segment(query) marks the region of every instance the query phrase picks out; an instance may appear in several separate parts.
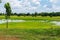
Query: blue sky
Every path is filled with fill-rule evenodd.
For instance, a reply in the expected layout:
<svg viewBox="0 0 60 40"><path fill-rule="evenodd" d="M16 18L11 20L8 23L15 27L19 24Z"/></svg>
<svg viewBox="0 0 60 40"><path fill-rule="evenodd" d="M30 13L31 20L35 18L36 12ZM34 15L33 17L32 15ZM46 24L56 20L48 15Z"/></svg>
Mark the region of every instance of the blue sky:
<svg viewBox="0 0 60 40"><path fill-rule="evenodd" d="M24 13L28 12L32 12L30 13L35 12L54 12L52 11L56 12L60 12L60 0L2 0L2 3L0 3L0 12L4 13L2 12L6 13L5 12L4 4L8 2L10 3L12 11L12 12L16 13L15 12L19 13L22 12L20 13L26 12Z"/></svg>

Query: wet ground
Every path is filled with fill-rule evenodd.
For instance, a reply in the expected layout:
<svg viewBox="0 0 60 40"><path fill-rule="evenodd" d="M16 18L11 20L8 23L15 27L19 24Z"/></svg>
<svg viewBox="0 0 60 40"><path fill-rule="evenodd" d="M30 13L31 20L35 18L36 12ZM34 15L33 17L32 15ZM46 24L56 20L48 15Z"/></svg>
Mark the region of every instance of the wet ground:
<svg viewBox="0 0 60 40"><path fill-rule="evenodd" d="M10 22L32 22L36 20L28 20L29 21L23 20L11 20L7 19L9 20L2 19L1 21L0 19L0 24L6 23L7 21ZM55 21L43 20L37 20L39 22L47 22L52 23L58 26L60 26L60 21Z"/></svg>

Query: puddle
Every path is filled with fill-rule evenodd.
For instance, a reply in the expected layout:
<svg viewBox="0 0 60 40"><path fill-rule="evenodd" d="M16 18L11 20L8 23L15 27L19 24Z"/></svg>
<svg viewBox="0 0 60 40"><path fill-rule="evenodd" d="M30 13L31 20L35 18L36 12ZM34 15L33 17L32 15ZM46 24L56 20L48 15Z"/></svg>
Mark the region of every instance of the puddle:
<svg viewBox="0 0 60 40"><path fill-rule="evenodd" d="M53 25L57 25L60 26L60 21L54 21L42 20L38 21L34 20L25 21L27 20L8 20L8 23L9 22L49 22L55 24ZM0 24L6 23L7 22L7 20L3 19L1 21L0 19Z"/></svg>
<svg viewBox="0 0 60 40"><path fill-rule="evenodd" d="M60 26L60 22L58 21L51 21L51 23L56 24L54 25Z"/></svg>
<svg viewBox="0 0 60 40"><path fill-rule="evenodd" d="M25 20L8 20L9 23L10 22L25 22ZM0 19L0 24L6 23L8 21L4 19L2 19L1 21Z"/></svg>

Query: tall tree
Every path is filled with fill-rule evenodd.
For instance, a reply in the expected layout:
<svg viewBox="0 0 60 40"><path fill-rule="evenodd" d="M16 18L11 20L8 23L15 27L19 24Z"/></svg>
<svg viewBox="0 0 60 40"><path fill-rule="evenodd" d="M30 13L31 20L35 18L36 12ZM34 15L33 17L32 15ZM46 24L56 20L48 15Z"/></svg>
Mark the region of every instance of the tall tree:
<svg viewBox="0 0 60 40"><path fill-rule="evenodd" d="M0 4L1 2L1 0L0 0Z"/></svg>
<svg viewBox="0 0 60 40"><path fill-rule="evenodd" d="M8 19L10 18L11 12L11 8L9 3L6 3L4 6L6 10L6 16L5 14L7 22L7 26L6 26L8 29Z"/></svg>

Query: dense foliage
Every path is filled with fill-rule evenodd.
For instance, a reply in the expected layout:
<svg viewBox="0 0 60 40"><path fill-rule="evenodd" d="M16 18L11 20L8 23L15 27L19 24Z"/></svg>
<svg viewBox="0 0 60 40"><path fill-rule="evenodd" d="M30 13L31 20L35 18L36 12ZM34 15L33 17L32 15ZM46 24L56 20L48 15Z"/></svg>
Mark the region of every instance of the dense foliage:
<svg viewBox="0 0 60 40"><path fill-rule="evenodd" d="M11 12L11 8L9 3L6 3L4 6L6 10L6 17L8 18L10 16Z"/></svg>

